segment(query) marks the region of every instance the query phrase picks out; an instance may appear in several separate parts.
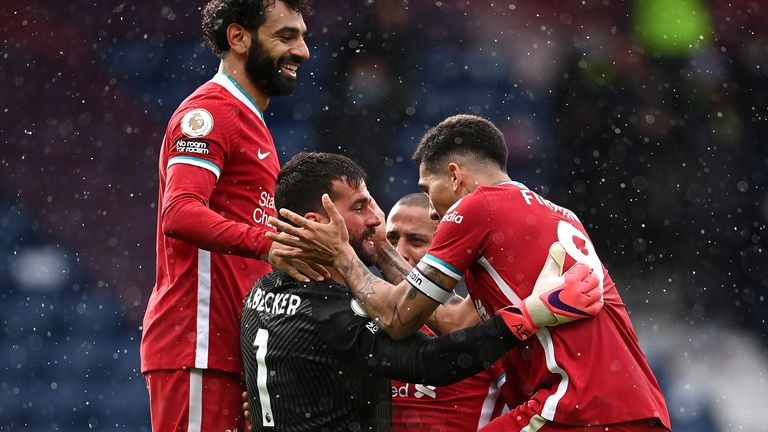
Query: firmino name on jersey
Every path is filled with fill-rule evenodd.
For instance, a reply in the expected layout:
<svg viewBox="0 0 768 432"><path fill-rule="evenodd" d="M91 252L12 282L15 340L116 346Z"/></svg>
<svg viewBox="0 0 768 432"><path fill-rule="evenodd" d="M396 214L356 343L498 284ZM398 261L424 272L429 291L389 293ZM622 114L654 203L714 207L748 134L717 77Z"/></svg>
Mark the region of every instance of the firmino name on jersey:
<svg viewBox="0 0 768 432"><path fill-rule="evenodd" d="M520 192L523 198L529 206L535 200L536 204L537 203L545 206L556 212L562 213L565 217L575 221L579 221L578 217L570 210L568 209L553 203L546 199L540 196L534 192L528 189L521 189Z"/></svg>
<svg viewBox="0 0 768 432"><path fill-rule="evenodd" d="M260 287L251 293L245 301L244 308L254 309L259 312L263 312L276 315L279 314L294 315L303 300L297 295L292 294L272 293L265 293Z"/></svg>

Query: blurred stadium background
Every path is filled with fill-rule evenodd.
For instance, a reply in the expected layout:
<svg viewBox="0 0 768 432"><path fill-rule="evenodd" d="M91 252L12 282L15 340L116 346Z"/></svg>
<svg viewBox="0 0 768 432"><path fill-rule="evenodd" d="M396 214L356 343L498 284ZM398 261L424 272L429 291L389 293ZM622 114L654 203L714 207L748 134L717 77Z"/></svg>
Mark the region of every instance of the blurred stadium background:
<svg viewBox="0 0 768 432"><path fill-rule="evenodd" d="M386 211L400 195L416 191L416 171L408 159L422 133L448 115L465 112L488 116L504 131L510 149L510 176L581 215L632 314L633 322L665 392L676 431L768 431L768 253L768 143L768 2L757 0L409 1L390 0L316 1L316 15L307 18L312 59L300 68L300 86L293 96L273 99L266 116L284 162L301 149L344 152L369 170L372 192ZM0 139L2 143L0 194L0 430L67 431L96 430L149 431L147 395L139 369L138 345L144 308L153 285L158 153L167 119L181 100L215 73L218 62L201 43L199 24L202 1L104 1L4 0L0 13Z"/></svg>

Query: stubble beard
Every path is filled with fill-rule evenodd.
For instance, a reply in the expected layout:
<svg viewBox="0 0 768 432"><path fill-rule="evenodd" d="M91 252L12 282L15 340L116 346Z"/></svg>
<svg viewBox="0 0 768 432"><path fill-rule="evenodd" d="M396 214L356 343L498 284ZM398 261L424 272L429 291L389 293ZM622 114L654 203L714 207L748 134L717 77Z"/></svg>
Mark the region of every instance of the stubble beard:
<svg viewBox="0 0 768 432"><path fill-rule="evenodd" d="M370 238L375 233L375 229L367 229L358 236L350 236L349 243L353 248L357 255L366 266L370 266L374 264L374 251L369 242L362 240L365 238Z"/></svg>

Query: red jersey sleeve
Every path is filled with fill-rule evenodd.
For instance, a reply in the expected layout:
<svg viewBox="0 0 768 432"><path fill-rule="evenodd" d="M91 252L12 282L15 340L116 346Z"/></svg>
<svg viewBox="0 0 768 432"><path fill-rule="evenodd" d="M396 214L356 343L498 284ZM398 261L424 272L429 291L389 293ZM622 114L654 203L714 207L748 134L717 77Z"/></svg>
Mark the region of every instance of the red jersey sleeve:
<svg viewBox="0 0 768 432"><path fill-rule="evenodd" d="M446 213L441 220L436 231L430 248L421 261L426 264L457 280L461 279L464 273L482 254L482 247L489 234L489 229L492 225L487 201L484 195L472 193L466 196L453 205Z"/></svg>
<svg viewBox="0 0 768 432"><path fill-rule="evenodd" d="M202 107L193 107L175 114L169 125L166 144L168 155L161 215L163 233L206 250L256 258L265 260L272 242L263 235L269 228L263 225L254 226L231 220L208 208L209 201L217 181L225 167L231 144L231 137L236 137L240 123L237 117L237 108L224 101L212 99Z"/></svg>
<svg viewBox="0 0 768 432"><path fill-rule="evenodd" d="M266 260L272 241L265 237L266 228L261 225L253 226L228 219L209 209L207 203L215 184L213 176L204 170L184 164L169 168L167 178L166 191L162 205L162 229L164 234L191 244L206 250L256 258Z"/></svg>
<svg viewBox="0 0 768 432"><path fill-rule="evenodd" d="M195 107L177 113L172 119L166 134L168 157L167 167L177 164L183 164L195 166L208 170L218 179L224 167L230 147L229 137L233 136L239 123L235 114L236 109L225 103L209 103L204 107Z"/></svg>

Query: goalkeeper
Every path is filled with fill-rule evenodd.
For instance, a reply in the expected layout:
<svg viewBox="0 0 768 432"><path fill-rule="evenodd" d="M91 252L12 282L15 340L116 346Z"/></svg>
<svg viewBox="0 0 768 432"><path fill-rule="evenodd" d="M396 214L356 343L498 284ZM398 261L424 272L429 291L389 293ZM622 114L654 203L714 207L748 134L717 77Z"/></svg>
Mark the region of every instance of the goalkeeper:
<svg viewBox="0 0 768 432"><path fill-rule="evenodd" d="M337 269L354 296L393 338L403 338L418 330L439 304L451 297L451 290L463 276L480 317L487 320L506 309L506 320L527 343L512 349L502 360L508 378L502 391L512 411L488 424L482 431L665 431L671 428L665 399L640 347L623 301L578 217L571 211L549 201L507 176L507 148L501 132L486 119L469 115L456 115L445 120L425 134L412 157L419 168L419 187L430 196L433 215L442 218L429 251L412 270L387 243L374 245L384 265L387 282L373 277L348 245L345 223L327 196L323 202L332 220L326 224L310 221L283 209L281 214L299 227L272 220L283 232L268 237L299 249L278 251L274 255L305 257ZM592 319L572 321L588 314L574 305L579 299L557 289L544 293L533 293L536 280L554 242L562 244L566 269L578 261L592 268L603 290L604 310ZM535 332L546 315L556 317L560 325Z"/></svg>

